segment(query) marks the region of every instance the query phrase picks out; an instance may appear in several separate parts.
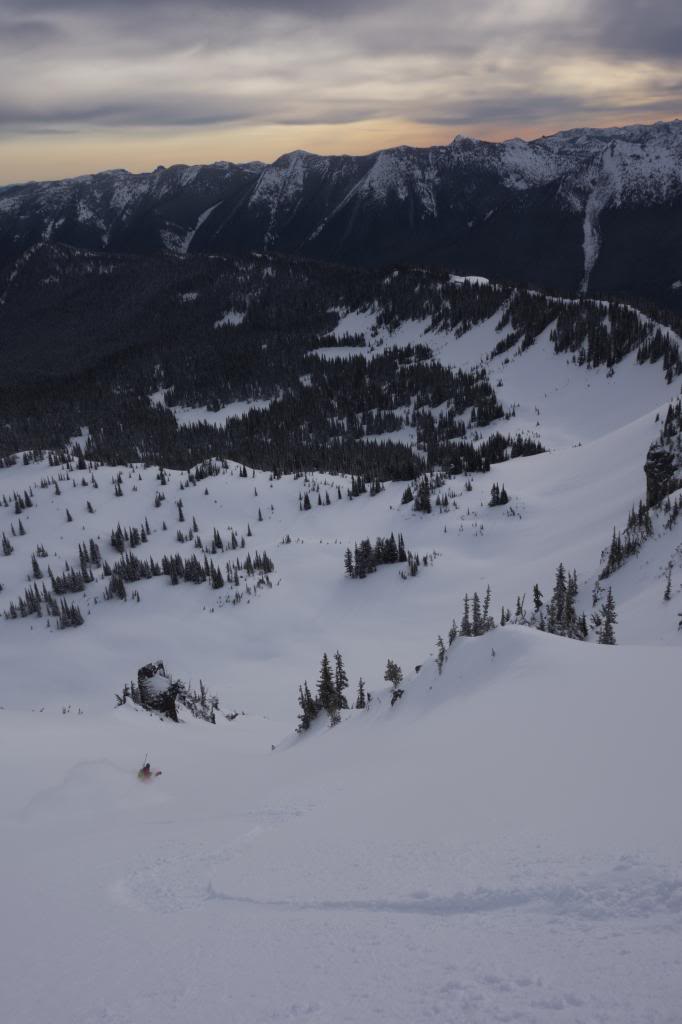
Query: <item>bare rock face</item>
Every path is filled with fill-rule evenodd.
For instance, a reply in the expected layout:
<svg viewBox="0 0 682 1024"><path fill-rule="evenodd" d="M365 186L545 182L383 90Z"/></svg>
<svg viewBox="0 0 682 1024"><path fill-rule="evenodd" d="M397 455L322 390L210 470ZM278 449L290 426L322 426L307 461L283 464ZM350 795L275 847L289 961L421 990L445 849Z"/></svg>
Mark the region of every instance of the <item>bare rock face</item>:
<svg viewBox="0 0 682 1024"><path fill-rule="evenodd" d="M649 506L656 505L669 494L682 487L682 402L679 400L669 407L659 440L650 447L644 469L647 483L647 502Z"/></svg>
<svg viewBox="0 0 682 1024"><path fill-rule="evenodd" d="M148 682L159 676L164 679L168 679L163 662L160 661L156 662L151 662L139 669L137 675L138 681L138 685L144 685Z"/></svg>
<svg viewBox="0 0 682 1024"><path fill-rule="evenodd" d="M149 710L156 711L176 722L178 721L178 715L176 703L181 685L174 681L167 675L162 661L149 663L138 670L137 681L138 699L137 703Z"/></svg>
<svg viewBox="0 0 682 1024"><path fill-rule="evenodd" d="M644 469L647 483L647 503L650 507L656 505L670 493L682 485L682 481L676 482L674 458L672 452L660 447L652 447L648 453Z"/></svg>
<svg viewBox="0 0 682 1024"><path fill-rule="evenodd" d="M137 685L131 683L125 686L121 694L116 696L118 706L122 706L129 700L148 711L157 713L177 723L180 721L179 714L183 709L194 717L215 725L219 703L218 698L210 694L200 679L198 689L194 690L180 680L175 680L168 674L162 661L148 663L139 669L137 675Z"/></svg>

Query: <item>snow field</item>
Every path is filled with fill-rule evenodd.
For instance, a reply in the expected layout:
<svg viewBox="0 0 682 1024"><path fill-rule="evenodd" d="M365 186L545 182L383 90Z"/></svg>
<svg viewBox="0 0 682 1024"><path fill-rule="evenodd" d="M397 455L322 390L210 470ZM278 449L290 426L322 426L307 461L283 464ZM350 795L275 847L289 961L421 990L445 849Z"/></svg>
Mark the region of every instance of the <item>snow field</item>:
<svg viewBox="0 0 682 1024"><path fill-rule="evenodd" d="M350 712L333 732L321 726L301 742L265 753L269 729L244 717L214 728L191 722L176 728L130 708L77 718L52 714L1 716L3 766L18 782L2 805L8 871L2 901L9 922L0 947L9 977L21 978L27 958L42 964L36 985L11 985L7 1006L10 1021L183 1021L188 1019L262 1021L469 1020L674 1021L680 999L681 827L676 807L680 760L677 725L682 701L673 650L586 646L515 626L473 641L456 641L440 677L432 660L408 679L402 705L393 710L379 697L370 712ZM149 748L165 773L152 785L137 784L133 768ZM653 680L645 675L653 656L661 672Z"/></svg>
<svg viewBox="0 0 682 1024"><path fill-rule="evenodd" d="M78 544L94 538L112 564L111 529L150 523L149 541L134 550L140 558L196 551L175 537L197 520L202 541L253 531L244 548L212 556L218 565L265 549L276 564L271 583L232 605L232 592L158 578L128 586L128 602L103 602L104 580L77 596L86 624L60 632L37 618L0 622L0 812L4 871L0 875L2 1016L10 1024L160 1024L304 1021L308 1024L520 1021L524 1024L679 1024L682 1001L682 819L679 812L682 611L681 526L657 533L609 582L618 601L617 647L578 643L513 625L453 645L440 676L432 657L437 637L461 616L463 595L492 585L494 617L538 582L548 597L558 561L579 572L579 610L588 614L601 551L644 493L643 462L672 393L659 369L624 360L610 377L553 356L547 336L522 355L489 366L505 406L518 402L516 417L491 429L533 430L552 451L496 466L487 474L444 484L459 507L425 517L400 504L404 483L348 501L349 479L320 474L270 481L267 472L240 478L238 465L180 491L187 475L172 470L163 486L154 467L121 467L123 496L115 497L112 467L80 473L42 490L40 480L58 473L45 464L0 469L0 496L33 487L34 505L20 515L27 535L11 537L14 553L0 558L1 608L24 592L36 544L45 544L54 573L78 564ZM132 706L114 709L114 696L145 662L160 658L174 675L219 694L222 712L245 712L213 726L192 720L174 726ZM322 651L342 651L353 695L360 674L374 697L369 711L349 711L333 731L320 719L302 739L294 735L298 684L315 685ZM406 581L389 565L362 581L343 576L344 549L391 532L403 533L407 548L434 560ZM491 350L497 337L490 322L458 340L426 334L438 358L473 365ZM382 672L389 656L405 671L405 697L392 709ZM134 776L146 753L164 775L144 786ZM511 506L488 508L491 483L506 484ZM0 532L18 532L13 503L0 507ZM673 560L673 599L663 602L664 568ZM308 490L313 508L299 512L299 496Z"/></svg>

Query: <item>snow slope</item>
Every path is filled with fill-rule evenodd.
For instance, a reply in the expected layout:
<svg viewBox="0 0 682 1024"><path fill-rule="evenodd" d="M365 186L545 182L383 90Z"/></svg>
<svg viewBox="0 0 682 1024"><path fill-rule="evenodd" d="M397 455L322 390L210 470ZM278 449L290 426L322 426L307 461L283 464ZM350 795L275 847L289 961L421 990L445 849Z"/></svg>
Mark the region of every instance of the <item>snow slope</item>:
<svg viewBox="0 0 682 1024"><path fill-rule="evenodd" d="M348 500L349 478L318 474L275 480L228 463L222 473L186 487L187 473L121 466L122 496L115 495L116 468L70 473L39 463L0 469L0 527L15 549L0 560L1 608L23 593L36 544L45 544L53 571L78 563L78 545L94 538L112 563L111 529L149 522L150 536L137 555L194 554L193 542L175 540L195 520L206 545L216 529L245 536L245 548L213 557L218 563L266 550L275 563L270 586L219 590L158 578L128 586L128 601L104 601L101 574L77 600L86 624L60 632L37 617L0 622L0 791L3 1020L13 1024L159 1024L306 1021L310 1024L521 1021L622 1024L679 1024L682 999L682 827L679 809L681 684L682 526L657 530L638 555L610 578L618 607L617 647L578 643L514 625L453 644L440 676L431 655L468 594L492 586L494 617L538 583L548 597L559 560L579 574L578 608L589 616L601 551L644 493L643 459L679 382L667 386L660 368L623 360L610 375L553 355L547 334L521 355L512 351L487 363L505 406L516 408L508 429L536 432L551 451L493 467L489 474L444 482L450 509L424 517L401 503L403 482ZM142 664L161 657L172 674L219 694L222 712L215 727L192 719L176 726L113 700ZM333 731L319 720L302 739L294 734L298 685L316 680L321 653L343 652L353 691L361 674L374 698L369 711L349 711ZM431 558L415 578L401 579L398 566L385 566L364 580L349 580L342 569L345 547L392 532L403 534L408 549ZM399 341L424 340L447 365L474 366L489 354L498 338L491 320L459 339L403 324ZM382 673L389 656L405 669L405 696L392 708ZM135 773L146 753L164 773L151 785L138 784ZM491 483L505 483L511 505L488 507ZM21 534L12 496L33 487L33 506L21 512ZM672 562L672 601L663 601L667 563ZM306 490L313 508L298 508Z"/></svg>
<svg viewBox="0 0 682 1024"><path fill-rule="evenodd" d="M408 681L402 704L392 710L378 694L371 712L351 712L336 730L322 730L295 745L269 751L273 727L244 718L215 728L193 724L173 727L127 709L88 717L1 715L3 780L13 774L1 802L4 840L2 963L11 982L4 995L4 1020L30 1022L225 1021L472 1021L676 1021L682 996L679 943L682 896L678 803L680 690L675 651L587 646L514 626L477 640L456 642L440 678L432 661ZM131 772L147 748L165 772L153 785L140 785ZM30 985L26 981L27 963L42 967ZM661 671L648 676L652 657Z"/></svg>

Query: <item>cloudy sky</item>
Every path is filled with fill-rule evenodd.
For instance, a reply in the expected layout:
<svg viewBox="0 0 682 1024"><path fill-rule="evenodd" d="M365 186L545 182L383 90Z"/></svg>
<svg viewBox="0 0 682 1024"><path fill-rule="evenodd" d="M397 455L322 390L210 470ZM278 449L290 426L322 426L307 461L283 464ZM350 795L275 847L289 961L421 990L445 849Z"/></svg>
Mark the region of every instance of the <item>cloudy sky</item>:
<svg viewBox="0 0 682 1024"><path fill-rule="evenodd" d="M459 132L483 138L533 137L577 125L606 125L682 117L682 0L345 0L20 0L0 0L0 182L57 177L122 165L136 171L162 164L273 158L289 149L359 153L401 143L419 145L446 142Z"/></svg>

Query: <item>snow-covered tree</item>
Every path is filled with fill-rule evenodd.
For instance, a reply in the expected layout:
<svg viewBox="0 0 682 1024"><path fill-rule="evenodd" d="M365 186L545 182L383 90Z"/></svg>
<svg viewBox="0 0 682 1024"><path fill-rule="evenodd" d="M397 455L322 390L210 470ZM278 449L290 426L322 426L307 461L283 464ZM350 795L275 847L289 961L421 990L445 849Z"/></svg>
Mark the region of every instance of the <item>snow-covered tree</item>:
<svg viewBox="0 0 682 1024"><path fill-rule="evenodd" d="M609 588L606 600L601 607L601 627L598 636L598 642L602 644L615 645L616 639L614 627L617 621L616 608L611 588Z"/></svg>
<svg viewBox="0 0 682 1024"><path fill-rule="evenodd" d="M391 705L393 706L402 696L404 692L400 685L403 680L403 675L402 670L398 664L389 658L387 662L384 674L384 680L390 683L392 687Z"/></svg>

